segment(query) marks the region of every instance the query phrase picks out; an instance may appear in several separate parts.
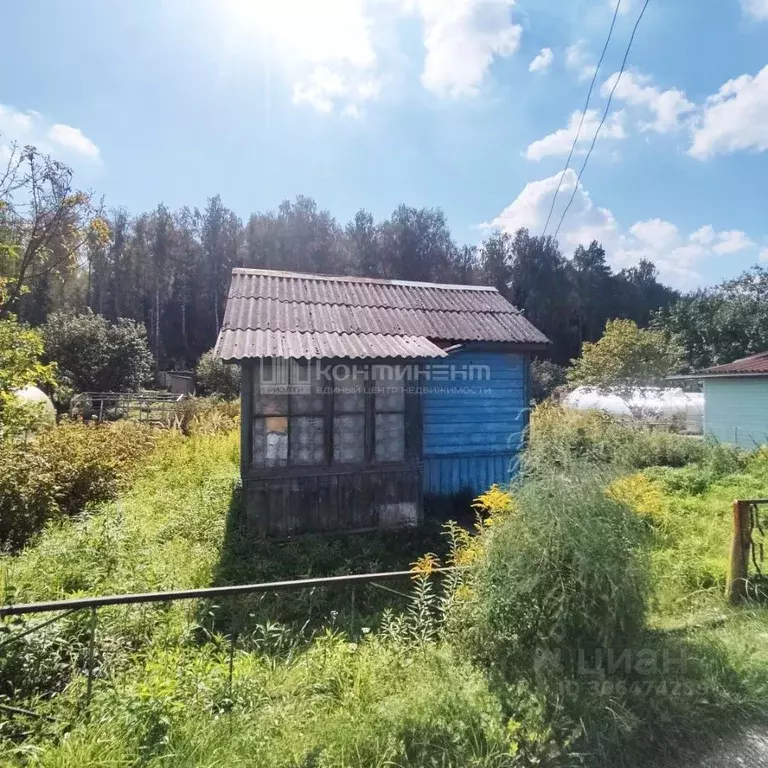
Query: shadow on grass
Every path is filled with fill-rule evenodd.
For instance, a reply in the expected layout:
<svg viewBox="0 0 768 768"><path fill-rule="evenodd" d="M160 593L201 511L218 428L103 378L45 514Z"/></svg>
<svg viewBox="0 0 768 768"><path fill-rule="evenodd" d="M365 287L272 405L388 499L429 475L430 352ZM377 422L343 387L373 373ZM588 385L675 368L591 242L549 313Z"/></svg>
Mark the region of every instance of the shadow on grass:
<svg viewBox="0 0 768 768"><path fill-rule="evenodd" d="M430 519L418 527L376 532L308 535L286 540L267 539L249 532L246 526L241 487L237 486L233 492L228 512L224 538L213 582L215 586L281 581L352 574L410 570L411 563L429 551L441 557L448 551L440 520ZM343 631L354 637L380 625L382 617L387 610L401 611L407 608L410 589L410 578L405 578L385 582L383 588L370 585L345 585L236 596L201 605L200 623L209 630L229 635L235 633L244 643L249 638L258 645L275 645L274 640L286 634L308 638L328 628Z"/></svg>
<svg viewBox="0 0 768 768"><path fill-rule="evenodd" d="M717 751L723 741L737 738L739 733L751 726L768 724L768 714L764 706L765 685L768 681L768 669L762 688L740 675L727 648L710 635L696 633L687 635L649 630L642 646L631 651L626 657L631 668L624 666L610 674L594 665L594 655L588 654L587 666L559 679L550 679L542 688L547 704L549 721L557 724L563 733L579 733L572 745L578 764L598 768L651 768L690 768ZM496 677L493 686L501 700L512 682Z"/></svg>

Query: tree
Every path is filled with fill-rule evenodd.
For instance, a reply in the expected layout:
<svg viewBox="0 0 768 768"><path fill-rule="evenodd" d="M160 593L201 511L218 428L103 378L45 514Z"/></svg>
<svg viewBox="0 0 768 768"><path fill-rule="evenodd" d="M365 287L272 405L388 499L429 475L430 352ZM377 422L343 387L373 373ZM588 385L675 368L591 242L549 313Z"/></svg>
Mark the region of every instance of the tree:
<svg viewBox="0 0 768 768"><path fill-rule="evenodd" d="M42 154L35 147L11 145L4 169L0 171L0 275L6 278L7 296L0 313L5 316L20 309L21 298L27 290L47 281L54 274L62 275L72 268L89 238L93 241L107 239L108 231L100 213L100 206L95 206L91 195L74 189L72 169ZM39 306L39 297L31 306Z"/></svg>
<svg viewBox="0 0 768 768"><path fill-rule="evenodd" d="M210 396L218 395L227 400L233 400L238 398L240 394L241 375L240 366L225 363L215 357L212 349L202 355L195 370L196 385L199 394Z"/></svg>
<svg viewBox="0 0 768 768"><path fill-rule="evenodd" d="M587 249L580 245L575 250L572 261L579 342L596 341L602 335L608 318L617 316L611 283L613 282L613 275L607 263L605 249L596 241L592 241Z"/></svg>
<svg viewBox="0 0 768 768"><path fill-rule="evenodd" d="M630 394L634 389L657 385L679 368L682 352L662 331L640 328L633 320L610 320L601 339L594 343L584 342L580 359L573 361L567 376L568 383L574 386L584 386Z"/></svg>
<svg viewBox="0 0 768 768"><path fill-rule="evenodd" d="M363 209L355 214L354 220L347 225L345 232L349 254L348 259L356 274L369 277L382 277L384 268L377 229L372 215Z"/></svg>
<svg viewBox="0 0 768 768"><path fill-rule="evenodd" d="M579 351L575 319L576 313L575 298L570 276L570 266L558 249L557 242L551 237L531 236L525 228L515 234L511 244L510 286L507 296L513 305L521 309L529 320L553 341L551 355L555 362L565 363Z"/></svg>
<svg viewBox="0 0 768 768"><path fill-rule="evenodd" d="M646 259L641 259L637 266L622 270L615 276L613 292L616 299L615 307L620 311L620 316L633 320L641 326L647 326L655 314L674 303L681 296L678 292L658 282L658 272L654 264Z"/></svg>
<svg viewBox="0 0 768 768"><path fill-rule="evenodd" d="M479 256L480 270L483 283L494 287L505 296L509 294L510 285L512 278L512 265L514 256L512 248L513 238L506 232L495 232L481 244Z"/></svg>
<svg viewBox="0 0 768 768"><path fill-rule="evenodd" d="M736 279L726 281L712 289L697 291L681 298L671 306L656 315L652 324L685 350L685 370L689 372L732 361L749 355L768 350L768 269L756 265Z"/></svg>
<svg viewBox="0 0 768 768"><path fill-rule="evenodd" d="M538 403L546 399L559 387L563 386L566 382L566 377L567 371L566 367L557 364L549 360L535 359L531 363L531 396L534 401Z"/></svg>
<svg viewBox="0 0 768 768"><path fill-rule="evenodd" d="M19 322L17 316L11 312L0 318L0 435L7 437L30 428L37 419L38 415L22 404L15 396L16 391L31 385L54 385L56 368L54 364L44 364L41 359L43 354L43 341L40 333ZM7 281L0 279L0 308L8 301Z"/></svg>
<svg viewBox="0 0 768 768"><path fill-rule="evenodd" d="M452 282L456 280L457 264L459 257L457 246L453 240L444 213L439 209L416 209L402 204L393 213L389 220L382 223L379 228L380 252L382 256L382 276L397 279L416 281L433 281Z"/></svg>
<svg viewBox="0 0 768 768"><path fill-rule="evenodd" d="M204 290L203 295L209 304L209 315L211 319L210 330L211 335L214 340L221 326L225 298L232 267L237 265L239 249L242 239L242 223L236 215L224 206L219 195L209 199L202 220L203 272L205 276L201 286Z"/></svg>
<svg viewBox="0 0 768 768"><path fill-rule="evenodd" d="M46 359L56 361L62 382L77 392L93 391L103 392L136 391L150 379L152 368L152 354L149 347L145 327L133 320L119 319L113 325L105 317L89 312L81 314L53 313L43 327Z"/></svg>

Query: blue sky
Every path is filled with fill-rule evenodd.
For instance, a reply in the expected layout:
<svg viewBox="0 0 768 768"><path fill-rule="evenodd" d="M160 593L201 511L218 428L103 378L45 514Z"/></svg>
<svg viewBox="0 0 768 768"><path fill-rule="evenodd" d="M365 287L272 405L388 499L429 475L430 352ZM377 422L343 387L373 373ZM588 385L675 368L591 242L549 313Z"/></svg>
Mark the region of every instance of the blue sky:
<svg viewBox="0 0 768 768"><path fill-rule="evenodd" d="M242 217L302 193L312 196L343 223L362 207L383 218L400 203L442 207L459 242L479 242L488 227L543 229L616 0L67 0L27 0L4 6L5 37L0 53L0 142L36 143L75 168L78 182L135 214L158 204L202 206L216 192ZM656 262L664 279L682 289L715 282L768 257L768 0L650 0L610 113L559 236L566 254L580 241L602 240L615 267L631 265L645 255ZM603 109L643 0L622 0L614 37L599 75L573 163L578 171ZM567 172L556 204L555 223L575 187L575 174Z"/></svg>

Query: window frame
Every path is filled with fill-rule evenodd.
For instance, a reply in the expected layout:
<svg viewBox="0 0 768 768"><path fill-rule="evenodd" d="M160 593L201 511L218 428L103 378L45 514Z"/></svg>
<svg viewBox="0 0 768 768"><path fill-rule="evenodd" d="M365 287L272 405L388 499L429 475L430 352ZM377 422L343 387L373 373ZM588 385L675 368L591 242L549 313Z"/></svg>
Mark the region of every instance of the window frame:
<svg viewBox="0 0 768 768"><path fill-rule="evenodd" d="M351 471L373 471L406 466L411 467L420 463L420 447L421 426L420 399L417 394L405 390L403 397L403 410L376 410L376 383L371 376L372 367L381 364L402 365L406 364L419 365L418 361L379 359L364 361L351 361L343 359L323 359L320 364L333 366L339 364L364 366L368 372L365 382L364 405L364 457L358 462L334 463L334 420L336 415L360 415L360 413L336 412L335 381L325 386L329 388L322 393L323 405L322 413L295 414L292 405L292 395L287 395L287 440L288 448L286 464L254 466L254 424L257 419L266 419L268 415L255 412L254 406L261 386L260 360L253 360L243 382L243 416L247 421L243 428L243 451L248 453L241 462L245 474L250 477L326 475L341 474ZM324 458L322 463L311 465L297 465L291 463L291 439L293 419L303 417L323 418ZM376 456L376 414L388 415L403 414L403 459L394 461L377 461Z"/></svg>

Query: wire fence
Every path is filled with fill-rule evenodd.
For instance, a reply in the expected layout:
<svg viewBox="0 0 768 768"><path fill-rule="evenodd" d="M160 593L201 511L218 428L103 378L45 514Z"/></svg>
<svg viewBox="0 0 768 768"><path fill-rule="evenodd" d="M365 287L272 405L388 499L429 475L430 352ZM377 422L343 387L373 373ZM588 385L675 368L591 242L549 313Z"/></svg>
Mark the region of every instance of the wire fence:
<svg viewBox="0 0 768 768"><path fill-rule="evenodd" d="M73 396L70 406L70 416L100 423L125 419L166 427L172 424L176 415L177 407L188 396L161 392L121 393L105 392L85 392Z"/></svg>

